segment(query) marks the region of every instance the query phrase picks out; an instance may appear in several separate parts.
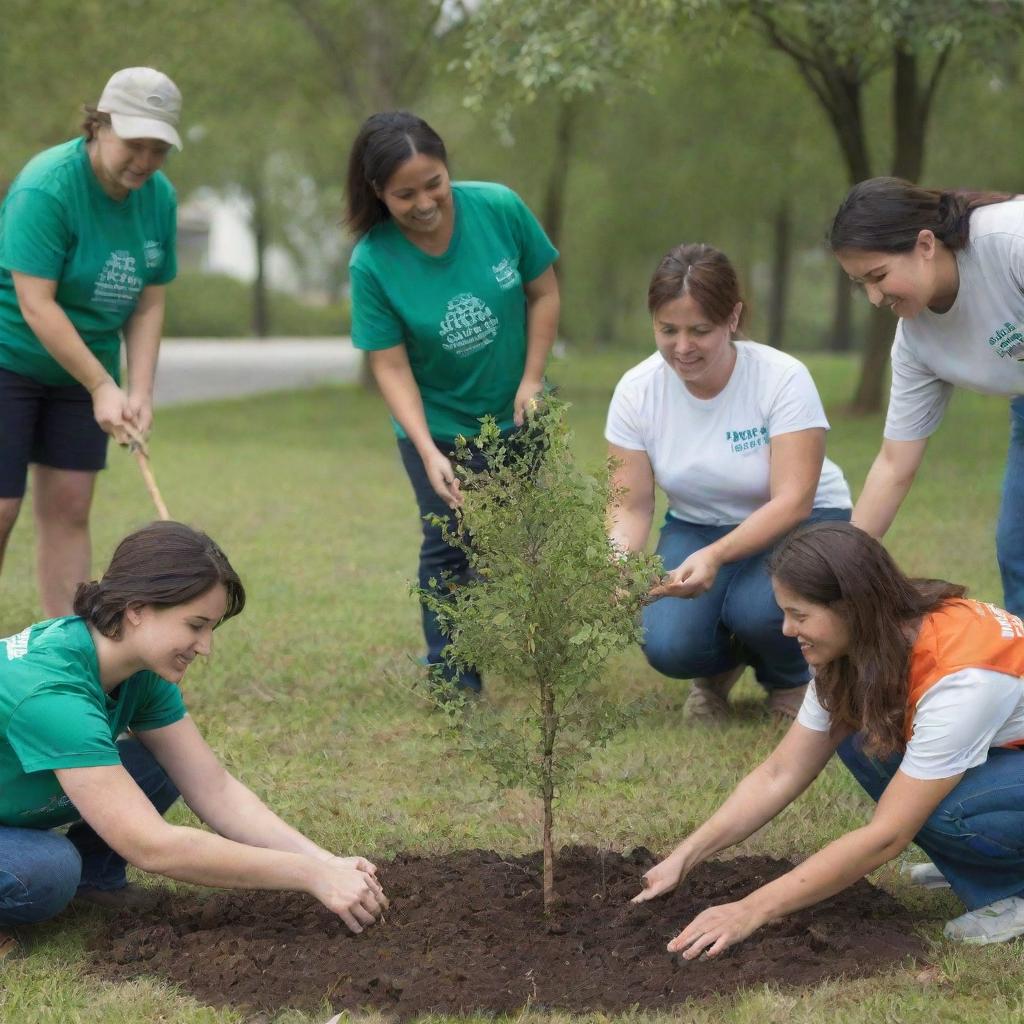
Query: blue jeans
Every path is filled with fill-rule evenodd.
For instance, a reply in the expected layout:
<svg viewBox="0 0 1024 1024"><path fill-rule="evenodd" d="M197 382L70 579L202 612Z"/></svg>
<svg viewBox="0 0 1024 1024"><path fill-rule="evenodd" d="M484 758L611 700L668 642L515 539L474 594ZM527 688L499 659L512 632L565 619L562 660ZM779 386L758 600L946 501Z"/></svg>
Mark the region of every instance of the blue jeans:
<svg viewBox="0 0 1024 1024"><path fill-rule="evenodd" d="M776 603L765 565L771 549L721 567L710 590L694 599L662 598L645 607L642 620L645 632L644 651L649 663L658 671L673 678L686 679L716 675L744 663L754 667L757 679L766 689L789 689L807 684L810 672L795 639L782 635L782 614ZM714 526L689 523L667 515L656 549L667 571L678 567L687 557L736 528L732 525ZM850 520L850 509L815 509L807 521Z"/></svg>
<svg viewBox="0 0 1024 1024"><path fill-rule="evenodd" d="M1004 592L1003 606L1016 615L1024 616L1024 397L1016 397L1010 404L1011 431L997 531L997 556Z"/></svg>
<svg viewBox="0 0 1024 1024"><path fill-rule="evenodd" d="M969 770L930 816L914 839L944 876L970 911L1010 896L1024 896L1024 749L992 748L985 763ZM877 802L903 759L898 753L884 762L870 757L863 752L861 734L847 738L837 750L840 758L866 792Z"/></svg>
<svg viewBox="0 0 1024 1024"><path fill-rule="evenodd" d="M122 888L126 883L126 862L103 841L92 828L83 822L78 822L63 836L50 830L0 826L0 926L37 923L55 916L70 902L79 887L86 886L106 890ZM178 797L178 791L152 755L136 739L126 739L117 743L123 765L162 815Z"/></svg>
<svg viewBox="0 0 1024 1024"><path fill-rule="evenodd" d="M418 581L421 589L428 590L430 578L441 580L443 574L448 573L453 583L466 583L471 576L466 555L445 540L440 526L433 525L425 518L430 515L442 516L450 525L454 525L454 514L433 489L420 457L413 444L406 438L398 438L399 453L413 489L419 510L422 534L418 573ZM445 676L459 688L479 692L483 685L478 671L470 670L457 674L444 662L444 650L448 642L439 626L436 614L421 603L423 631L427 647L426 661L430 665L444 665ZM474 448L471 460L463 465L476 473L487 467L482 454ZM439 448L447 454L453 449L452 442L434 440Z"/></svg>

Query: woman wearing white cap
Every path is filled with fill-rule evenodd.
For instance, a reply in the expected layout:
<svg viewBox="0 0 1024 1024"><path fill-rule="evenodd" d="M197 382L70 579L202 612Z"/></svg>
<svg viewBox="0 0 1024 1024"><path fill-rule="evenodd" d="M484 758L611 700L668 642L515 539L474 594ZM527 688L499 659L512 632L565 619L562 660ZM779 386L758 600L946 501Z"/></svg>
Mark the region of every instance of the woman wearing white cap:
<svg viewBox="0 0 1024 1024"><path fill-rule="evenodd" d="M144 441L151 427L153 379L164 316L164 286L176 276L176 201L173 187L159 171L171 147L182 148L177 129L181 110L181 93L167 76L151 68L127 68L112 75L95 107L85 106L84 136L44 151L31 160L14 181L0 210L0 561L23 500L29 464L33 464L33 495L42 608L48 617L69 614L76 584L89 577L91 559L88 518L97 471L105 467L108 434L121 444ZM127 354L127 387L120 385L120 341L123 333Z"/></svg>

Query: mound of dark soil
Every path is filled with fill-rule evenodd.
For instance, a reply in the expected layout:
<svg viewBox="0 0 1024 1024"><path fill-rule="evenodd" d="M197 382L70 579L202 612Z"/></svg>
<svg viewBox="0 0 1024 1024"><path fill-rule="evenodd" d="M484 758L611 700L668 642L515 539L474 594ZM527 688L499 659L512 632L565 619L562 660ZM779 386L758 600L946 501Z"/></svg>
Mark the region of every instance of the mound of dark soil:
<svg viewBox="0 0 1024 1024"><path fill-rule="evenodd" d="M863 881L830 900L763 929L714 960L685 961L664 951L667 942L706 906L737 900L792 865L767 858L744 858L701 865L673 895L637 906L629 903L653 857L644 849L626 856L578 847L562 850L555 878L562 905L548 920L542 913L540 855L508 859L492 852L469 851L431 858L404 856L377 866L391 905L384 920L356 937L312 898L286 893L220 892L207 898L175 897L145 915L119 914L95 948L95 971L110 979L129 979L146 973L168 978L206 1003L244 1005L271 1011L288 1006L314 1008L326 997L337 1010L372 1006L406 1019L425 1012L513 1011L528 1003L574 1011L667 1008L686 999L768 982L802 986L841 976L865 976L888 968L923 951L914 934L915 920L894 899Z"/></svg>

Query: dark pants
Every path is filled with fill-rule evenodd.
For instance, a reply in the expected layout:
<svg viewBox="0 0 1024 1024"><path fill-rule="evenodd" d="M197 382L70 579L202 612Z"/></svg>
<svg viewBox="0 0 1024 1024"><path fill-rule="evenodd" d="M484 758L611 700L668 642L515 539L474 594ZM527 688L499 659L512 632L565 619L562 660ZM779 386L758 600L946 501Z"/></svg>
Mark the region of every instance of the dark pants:
<svg viewBox="0 0 1024 1024"><path fill-rule="evenodd" d="M0 926L37 923L53 917L66 907L80 886L113 891L126 885L126 861L102 840L92 828L83 822L77 822L64 836L49 830L0 826ZM178 797L178 791L152 755L136 739L126 739L117 743L123 765L162 816Z"/></svg>

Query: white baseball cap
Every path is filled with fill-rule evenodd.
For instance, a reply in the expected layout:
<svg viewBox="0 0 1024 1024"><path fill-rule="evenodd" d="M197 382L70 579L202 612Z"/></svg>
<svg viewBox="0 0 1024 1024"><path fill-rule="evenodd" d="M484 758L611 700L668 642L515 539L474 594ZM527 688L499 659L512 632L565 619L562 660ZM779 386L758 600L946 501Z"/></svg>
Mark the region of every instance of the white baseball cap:
<svg viewBox="0 0 1024 1024"><path fill-rule="evenodd" d="M122 139L150 138L162 140L182 150L182 143L177 128L180 119L182 102L181 93L169 77L154 69L146 67L133 67L118 71L108 81L97 104L97 111L110 114L113 131Z"/></svg>

